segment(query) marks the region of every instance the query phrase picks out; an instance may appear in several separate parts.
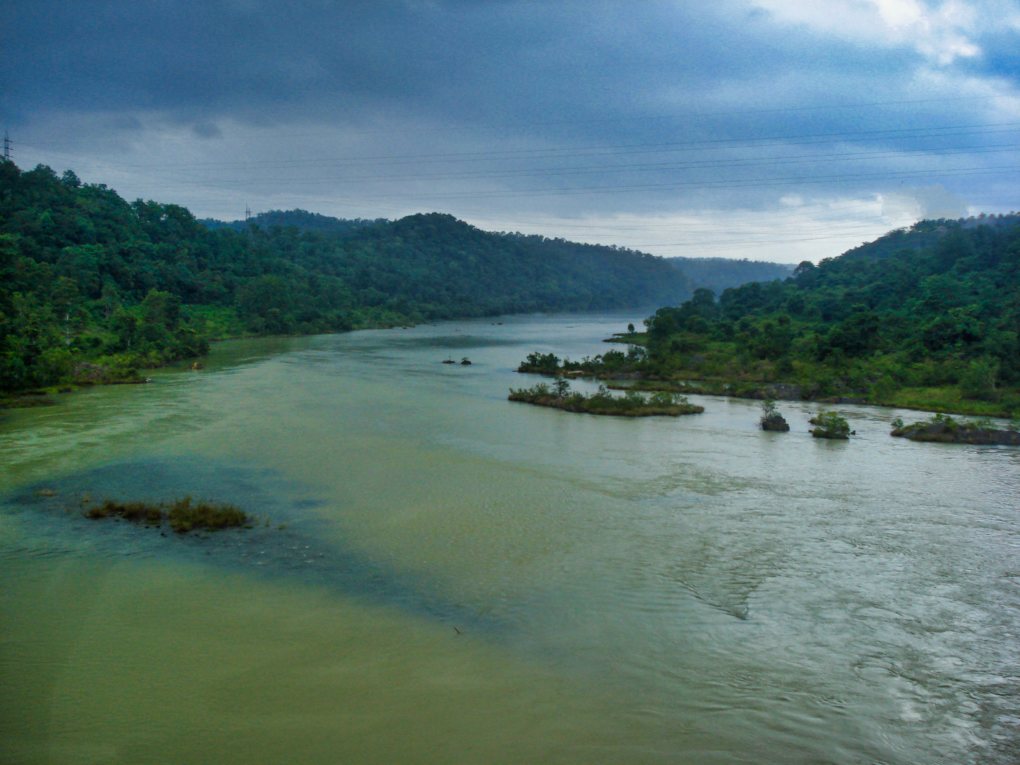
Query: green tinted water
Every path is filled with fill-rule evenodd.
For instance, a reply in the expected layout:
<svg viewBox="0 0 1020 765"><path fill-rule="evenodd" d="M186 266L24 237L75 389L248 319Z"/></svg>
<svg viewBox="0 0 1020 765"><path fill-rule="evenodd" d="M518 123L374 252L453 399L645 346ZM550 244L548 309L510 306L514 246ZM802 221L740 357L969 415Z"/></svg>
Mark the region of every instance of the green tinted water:
<svg viewBox="0 0 1020 765"><path fill-rule="evenodd" d="M0 423L0 763L508 762L579 763L1009 763L1017 761L1020 712L1020 450L917 444L888 437L889 410L845 407L859 436L850 443L819 442L806 434L813 405L782 404L793 433L762 433L755 403L698 397L707 413L677 420L596 418L508 403L507 388L533 382L511 370L532 349L574 356L603 352L599 340L636 317L513 318L290 340L227 343L217 347L204 372L160 372L151 385L97 389L63 398L58 407L8 412ZM72 509L83 493L160 498L187 493L239 503L270 521L248 534L192 539L82 520ZM467 355L472 366L440 364Z"/></svg>

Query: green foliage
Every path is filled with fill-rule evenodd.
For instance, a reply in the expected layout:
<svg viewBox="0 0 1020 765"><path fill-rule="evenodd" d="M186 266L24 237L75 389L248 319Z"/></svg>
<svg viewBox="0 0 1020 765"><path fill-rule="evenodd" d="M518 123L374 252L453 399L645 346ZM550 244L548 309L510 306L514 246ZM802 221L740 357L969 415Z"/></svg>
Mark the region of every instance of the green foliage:
<svg viewBox="0 0 1020 765"><path fill-rule="evenodd" d="M547 353L531 352L526 358L518 367L518 372L552 375L558 374L560 370L560 358L551 353Z"/></svg>
<svg viewBox="0 0 1020 765"><path fill-rule="evenodd" d="M342 220L299 209L287 211L273 210L256 214L249 219L226 222L210 219L199 221L210 229L229 229L239 232L245 232L252 228L260 228L270 231L275 228L293 228L303 232L311 231L324 233L350 235L368 226L387 223L384 219L369 220L365 219Z"/></svg>
<svg viewBox="0 0 1020 765"><path fill-rule="evenodd" d="M961 392L965 397L983 400L993 400L997 399L996 380L998 375L999 367L997 360L984 357L970 362L960 376L959 384Z"/></svg>
<svg viewBox="0 0 1020 765"><path fill-rule="evenodd" d="M735 391L752 384L784 383L796 386L805 398L844 397L890 405L1007 415L1020 405L1020 218L1013 214L954 221L923 221L816 265L802 262L785 281L758 282L724 290L717 301L704 289L682 305L662 307L646 320L645 356L614 371L636 373L650 379L724 381ZM609 373L605 366L588 370L593 374Z"/></svg>
<svg viewBox="0 0 1020 765"><path fill-rule="evenodd" d="M83 184L70 170L61 178L44 165L24 173L9 161L0 161L0 392L69 382L82 363L99 364L110 355L130 355L134 367L154 366L206 352L207 338L246 334L287 334L342 331L369 326L392 326L440 319L525 312L608 309L675 301L688 293L686 278L662 259L618 248L576 244L559 239L483 232L445 214L415 215L396 221L342 221L301 211L266 213L251 224L202 224L181 206L140 200L129 204L103 185ZM114 375L92 374L98 382Z"/></svg>
<svg viewBox="0 0 1020 765"><path fill-rule="evenodd" d="M847 420L835 412L823 410L809 421L816 427L811 430L812 437L830 439L848 439L851 434L851 430Z"/></svg>
<svg viewBox="0 0 1020 765"><path fill-rule="evenodd" d="M508 400L561 409L571 412L635 417L660 415L671 416L700 413L704 411L703 407L691 404L684 395L668 392L657 392L648 397L635 390L628 390L621 396L613 396L605 385L599 385L597 391L588 395L571 391L569 384L564 378L558 378L552 388L543 382L530 388L510 390Z"/></svg>
<svg viewBox="0 0 1020 765"><path fill-rule="evenodd" d="M674 406L686 406L690 404L687 396L678 392L662 391L655 391L648 396L648 401L653 405L665 407ZM635 391L629 391L631 394Z"/></svg>

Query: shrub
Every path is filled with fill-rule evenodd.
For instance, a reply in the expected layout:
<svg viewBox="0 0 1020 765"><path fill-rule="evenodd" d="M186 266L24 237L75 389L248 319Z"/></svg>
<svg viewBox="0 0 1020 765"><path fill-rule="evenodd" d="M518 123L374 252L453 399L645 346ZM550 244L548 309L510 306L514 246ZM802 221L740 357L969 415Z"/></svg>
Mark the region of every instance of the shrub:
<svg viewBox="0 0 1020 765"><path fill-rule="evenodd" d="M996 380L998 372L998 362L984 358L972 361L961 375L959 385L962 394L965 398L994 401L998 396L996 389Z"/></svg>
<svg viewBox="0 0 1020 765"><path fill-rule="evenodd" d="M812 436L817 438L836 439L848 439L851 432L849 424L846 419L842 417L835 412L829 411L822 411L809 421L816 426L811 432Z"/></svg>
<svg viewBox="0 0 1020 765"><path fill-rule="evenodd" d="M766 398L761 403L762 414L759 422L762 429L767 431L782 432L786 432L790 429L788 424L777 408L774 400L770 398Z"/></svg>

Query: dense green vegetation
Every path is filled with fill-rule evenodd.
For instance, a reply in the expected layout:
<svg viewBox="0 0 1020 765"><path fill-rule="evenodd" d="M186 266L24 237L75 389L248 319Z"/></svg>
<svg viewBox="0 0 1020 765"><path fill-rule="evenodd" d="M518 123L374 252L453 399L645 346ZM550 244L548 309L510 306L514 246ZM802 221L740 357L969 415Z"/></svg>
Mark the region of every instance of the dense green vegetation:
<svg viewBox="0 0 1020 765"><path fill-rule="evenodd" d="M811 435L816 438L846 440L853 433L847 420L835 412L822 410L808 421L816 427L811 429Z"/></svg>
<svg viewBox="0 0 1020 765"><path fill-rule="evenodd" d="M1020 215L925 221L815 265L805 262L787 280L749 284L725 290L718 299L707 289L696 290L692 298L679 306L661 308L646 321L647 332L629 338L645 352L611 353L577 364L563 363L561 370L579 368L604 377L627 373L658 381L700 380L703 390L762 396L853 400L908 407L992 415L1020 412ZM551 375L557 373L545 358L541 371Z"/></svg>
<svg viewBox="0 0 1020 765"><path fill-rule="evenodd" d="M199 223L213 230L227 228L240 232L245 232L252 226L268 230L293 227L302 232L312 231L326 233L349 235L369 226L387 223L386 219L340 219L299 209L288 211L273 210L256 214L249 219L226 222L213 219L200 219Z"/></svg>
<svg viewBox="0 0 1020 765"><path fill-rule="evenodd" d="M613 396L605 386L600 386L596 392L588 395L571 390L568 382L562 376L551 386L543 382L526 389L511 389L508 400L561 409L569 412L630 417L647 416L675 416L702 413L705 408L690 403L684 395L660 391L647 396L635 391L627 391L623 396Z"/></svg>
<svg viewBox="0 0 1020 765"><path fill-rule="evenodd" d="M25 173L9 161L0 161L0 392L56 385L138 379L138 370L201 354L207 349L207 339L242 334L287 334L325 332L503 313L610 309L675 302L688 294L686 279L662 259L631 251L532 236L485 233L445 214L416 215L396 221L341 221L303 212L266 214L257 223L287 222L287 227L255 225L212 228L198 221L182 206L138 200L130 204L102 184L83 184L71 170L59 176L43 165Z"/></svg>

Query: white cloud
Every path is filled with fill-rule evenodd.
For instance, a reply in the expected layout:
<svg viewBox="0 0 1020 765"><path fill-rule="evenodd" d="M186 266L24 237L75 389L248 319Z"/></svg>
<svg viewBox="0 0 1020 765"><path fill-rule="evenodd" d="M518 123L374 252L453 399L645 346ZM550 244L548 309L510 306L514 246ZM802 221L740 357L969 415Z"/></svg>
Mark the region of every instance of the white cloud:
<svg viewBox="0 0 1020 765"><path fill-rule="evenodd" d="M958 59L979 56L982 51L975 39L983 27L1002 22L1002 15L990 19L991 13L979 14L973 5L956 0L948 0L934 7L918 0L829 0L824 3L806 3L801 0L751 0L754 5L767 11L779 22L807 27L816 31L859 42L889 46L911 47L931 62L940 66L948 66Z"/></svg>
<svg viewBox="0 0 1020 765"><path fill-rule="evenodd" d="M916 189L891 197L878 194L856 197L782 195L770 209L688 209L662 215L623 214L577 218L532 217L526 220L469 218L469 222L483 229L505 229L556 236L576 241L616 245L641 250L665 257L720 257L793 263L836 256L865 242L871 241L894 229L911 225L931 208L943 209L951 200L951 195L943 189Z"/></svg>
<svg viewBox="0 0 1020 765"><path fill-rule="evenodd" d="M918 219L936 219L943 218L952 219L966 217L972 209L965 200L940 185L924 187L915 187L880 196L883 216L890 218L912 217Z"/></svg>

